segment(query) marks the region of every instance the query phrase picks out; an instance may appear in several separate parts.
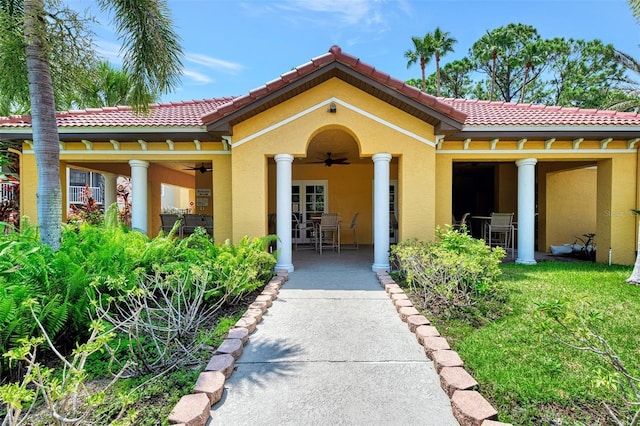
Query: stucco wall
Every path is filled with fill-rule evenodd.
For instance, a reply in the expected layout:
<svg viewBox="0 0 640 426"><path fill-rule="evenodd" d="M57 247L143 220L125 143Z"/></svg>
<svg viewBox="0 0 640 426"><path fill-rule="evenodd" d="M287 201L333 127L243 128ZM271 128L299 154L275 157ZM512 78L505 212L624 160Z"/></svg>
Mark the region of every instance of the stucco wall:
<svg viewBox="0 0 640 426"><path fill-rule="evenodd" d="M554 172L546 174L546 224L547 246L538 248L542 251L550 251L549 245L561 245L567 243L573 243L577 236L582 237L583 233L596 233L596 213L597 169L593 167Z"/></svg>
<svg viewBox="0 0 640 426"><path fill-rule="evenodd" d="M233 210L234 214L233 237L235 242L244 235L264 235L267 231L267 218L269 207L275 203L273 177L276 172L268 172L267 160L280 152L305 158L308 145L316 135L328 129L339 129L349 134L358 146L360 156L366 158L380 152L388 152L398 159L399 200L398 205L401 238L417 237L428 238L433 235L435 220L435 148L428 143L434 138L431 126L337 79L332 79L234 127L233 150ZM343 220L348 221L356 211L362 210L358 229L362 231L362 238L371 238L371 208L373 164L361 166L354 164L349 167L319 167L306 169L298 168L294 163L292 169L293 179L323 179L323 172L335 183L329 182L333 206L339 205ZM333 97L341 101L335 114L326 113L326 108L317 106ZM270 177L271 183L260 184ZM396 173L392 169L390 179Z"/></svg>

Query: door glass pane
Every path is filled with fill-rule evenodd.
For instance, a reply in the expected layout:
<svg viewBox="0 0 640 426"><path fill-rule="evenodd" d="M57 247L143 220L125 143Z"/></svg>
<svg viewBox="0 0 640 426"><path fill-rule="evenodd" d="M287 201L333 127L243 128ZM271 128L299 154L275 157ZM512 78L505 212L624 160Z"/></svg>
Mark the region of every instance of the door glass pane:
<svg viewBox="0 0 640 426"><path fill-rule="evenodd" d="M314 180L313 184L309 181L299 181L292 186L292 203L293 211L300 222L311 222L313 218L320 216L325 210L325 196L327 183L322 181L319 185ZM313 241L313 230L311 228L299 236L295 230L292 232L298 243L307 243ZM292 217L292 223L294 230L298 222Z"/></svg>

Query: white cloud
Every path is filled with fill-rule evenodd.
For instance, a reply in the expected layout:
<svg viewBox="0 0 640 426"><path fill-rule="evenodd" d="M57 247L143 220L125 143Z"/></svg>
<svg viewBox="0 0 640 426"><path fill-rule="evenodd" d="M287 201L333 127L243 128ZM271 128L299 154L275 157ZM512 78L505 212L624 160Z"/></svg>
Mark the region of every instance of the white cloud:
<svg viewBox="0 0 640 426"><path fill-rule="evenodd" d="M98 40L96 43L96 50L99 55L107 60L111 63L119 65L123 64L122 63L122 58L120 54L121 45L120 44L103 40Z"/></svg>
<svg viewBox="0 0 640 426"><path fill-rule="evenodd" d="M347 26L359 25L363 30L385 31L388 27L384 16L391 10L397 8L406 13L406 3L402 1L378 0L316 0L312 1L304 0L288 0L290 1L275 3L276 7L282 11L293 14L290 20L303 19L313 21L322 26L330 25ZM310 12L316 14L303 17L298 15Z"/></svg>
<svg viewBox="0 0 640 426"><path fill-rule="evenodd" d="M199 84L209 84L214 82L215 80L204 74L186 69L184 69L183 72L183 76L187 77Z"/></svg>
<svg viewBox="0 0 640 426"><path fill-rule="evenodd" d="M200 65L202 65L208 68L229 73L234 74L242 70L243 66L240 64L232 62L214 58L206 55L194 53L185 53L185 61L194 63Z"/></svg>

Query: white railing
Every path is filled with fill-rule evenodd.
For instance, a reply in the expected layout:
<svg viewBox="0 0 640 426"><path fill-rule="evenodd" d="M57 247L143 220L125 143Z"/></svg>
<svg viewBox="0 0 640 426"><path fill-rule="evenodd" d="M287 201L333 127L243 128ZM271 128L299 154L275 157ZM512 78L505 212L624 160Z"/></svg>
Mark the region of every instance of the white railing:
<svg viewBox="0 0 640 426"><path fill-rule="evenodd" d="M82 186L68 186L68 196L69 204L82 204L87 201L83 198L83 193L86 187ZM95 201L99 204L103 204L104 200L102 190L100 187L88 187L90 194Z"/></svg>
<svg viewBox="0 0 640 426"><path fill-rule="evenodd" d="M13 200L15 197L14 190L17 186L17 184L13 183L0 183L0 201L3 200Z"/></svg>

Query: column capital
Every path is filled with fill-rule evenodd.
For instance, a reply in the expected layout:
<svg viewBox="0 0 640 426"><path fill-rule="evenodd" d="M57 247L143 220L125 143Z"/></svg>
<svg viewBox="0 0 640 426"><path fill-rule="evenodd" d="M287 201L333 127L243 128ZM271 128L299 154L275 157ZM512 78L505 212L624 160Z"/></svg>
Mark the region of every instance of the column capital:
<svg viewBox="0 0 640 426"><path fill-rule="evenodd" d="M142 160L131 160L130 159L129 164L131 167L141 167L148 168L149 166L149 162Z"/></svg>
<svg viewBox="0 0 640 426"><path fill-rule="evenodd" d="M528 159L523 159L516 161L516 164L518 167L523 166L532 166L536 164L537 163L537 159L535 158L526 158Z"/></svg>
<svg viewBox="0 0 640 426"><path fill-rule="evenodd" d="M294 155L281 153L282 154L277 154L274 156L274 160L277 162L284 161L293 162L294 158L293 156Z"/></svg>
<svg viewBox="0 0 640 426"><path fill-rule="evenodd" d="M389 153L377 153L372 156L372 160L375 162L380 161L385 161L390 162L392 157L393 156Z"/></svg>

